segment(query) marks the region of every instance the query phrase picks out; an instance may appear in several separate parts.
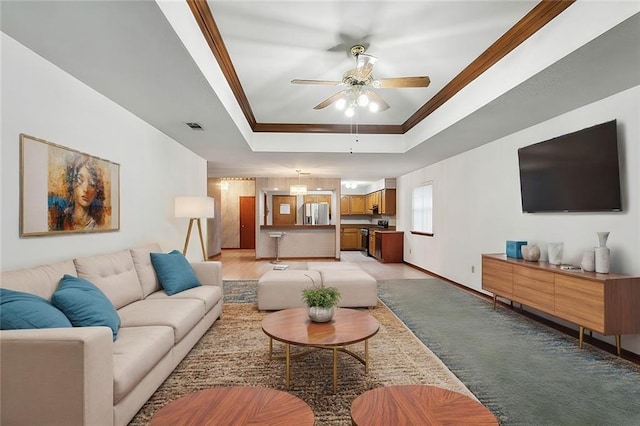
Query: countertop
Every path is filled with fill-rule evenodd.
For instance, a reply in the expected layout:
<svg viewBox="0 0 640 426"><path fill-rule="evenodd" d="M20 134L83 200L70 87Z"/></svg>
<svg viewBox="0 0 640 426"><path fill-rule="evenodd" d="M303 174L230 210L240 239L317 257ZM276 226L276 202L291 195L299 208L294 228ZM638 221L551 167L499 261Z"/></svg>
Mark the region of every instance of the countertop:
<svg viewBox="0 0 640 426"><path fill-rule="evenodd" d="M261 225L259 229L276 230L295 230L324 229L330 229L335 230L338 225Z"/></svg>

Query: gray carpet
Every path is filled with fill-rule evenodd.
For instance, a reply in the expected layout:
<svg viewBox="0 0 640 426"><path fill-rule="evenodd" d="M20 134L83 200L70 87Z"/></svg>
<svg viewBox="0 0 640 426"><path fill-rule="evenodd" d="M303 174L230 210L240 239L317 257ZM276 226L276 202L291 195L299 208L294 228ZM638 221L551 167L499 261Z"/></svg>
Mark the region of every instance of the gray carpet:
<svg viewBox="0 0 640 426"><path fill-rule="evenodd" d="M583 350L579 350L577 340L508 309L499 307L495 310L490 302L436 279L379 281L379 297L465 384L499 419L502 425L640 425L640 367L632 363L587 344Z"/></svg>

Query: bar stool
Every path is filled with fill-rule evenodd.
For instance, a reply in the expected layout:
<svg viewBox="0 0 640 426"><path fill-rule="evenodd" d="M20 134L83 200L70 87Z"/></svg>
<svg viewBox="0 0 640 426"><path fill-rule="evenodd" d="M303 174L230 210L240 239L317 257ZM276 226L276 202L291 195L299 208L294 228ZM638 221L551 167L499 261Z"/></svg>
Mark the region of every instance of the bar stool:
<svg viewBox="0 0 640 426"><path fill-rule="evenodd" d="M272 260L271 263L280 263L279 256L279 251L280 239L287 233L283 232L270 232L269 235L270 237L275 239L276 243L276 258L273 262Z"/></svg>

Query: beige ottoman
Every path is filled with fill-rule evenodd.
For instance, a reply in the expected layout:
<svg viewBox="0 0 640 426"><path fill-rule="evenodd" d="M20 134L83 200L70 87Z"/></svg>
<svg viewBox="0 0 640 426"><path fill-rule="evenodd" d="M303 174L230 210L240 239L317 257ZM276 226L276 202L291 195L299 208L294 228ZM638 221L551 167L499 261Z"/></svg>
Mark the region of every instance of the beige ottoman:
<svg viewBox="0 0 640 426"><path fill-rule="evenodd" d="M360 269L324 269L320 271L322 279L323 285L329 287L336 287L339 291L341 295L339 303L339 307L375 307L377 304L377 282L372 276Z"/></svg>
<svg viewBox="0 0 640 426"><path fill-rule="evenodd" d="M311 270L274 270L265 272L258 282L257 292L258 306L258 310L276 310L300 307L307 307L302 298L302 290L315 284L320 286L321 282L321 277L320 272Z"/></svg>

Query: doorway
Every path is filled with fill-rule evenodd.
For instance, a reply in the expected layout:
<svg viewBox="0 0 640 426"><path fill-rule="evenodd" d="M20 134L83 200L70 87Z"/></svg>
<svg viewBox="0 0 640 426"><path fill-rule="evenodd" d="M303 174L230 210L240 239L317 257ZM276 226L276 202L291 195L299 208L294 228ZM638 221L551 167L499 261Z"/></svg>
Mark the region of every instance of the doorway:
<svg viewBox="0 0 640 426"><path fill-rule="evenodd" d="M285 195L273 195L272 199L273 207L273 225L296 225L297 201L297 196Z"/></svg>
<svg viewBox="0 0 640 426"><path fill-rule="evenodd" d="M256 230L255 223L256 219L255 212L255 196L240 196L239 199L240 206L239 210L240 232L240 249L255 249L255 241L256 237L255 230Z"/></svg>

